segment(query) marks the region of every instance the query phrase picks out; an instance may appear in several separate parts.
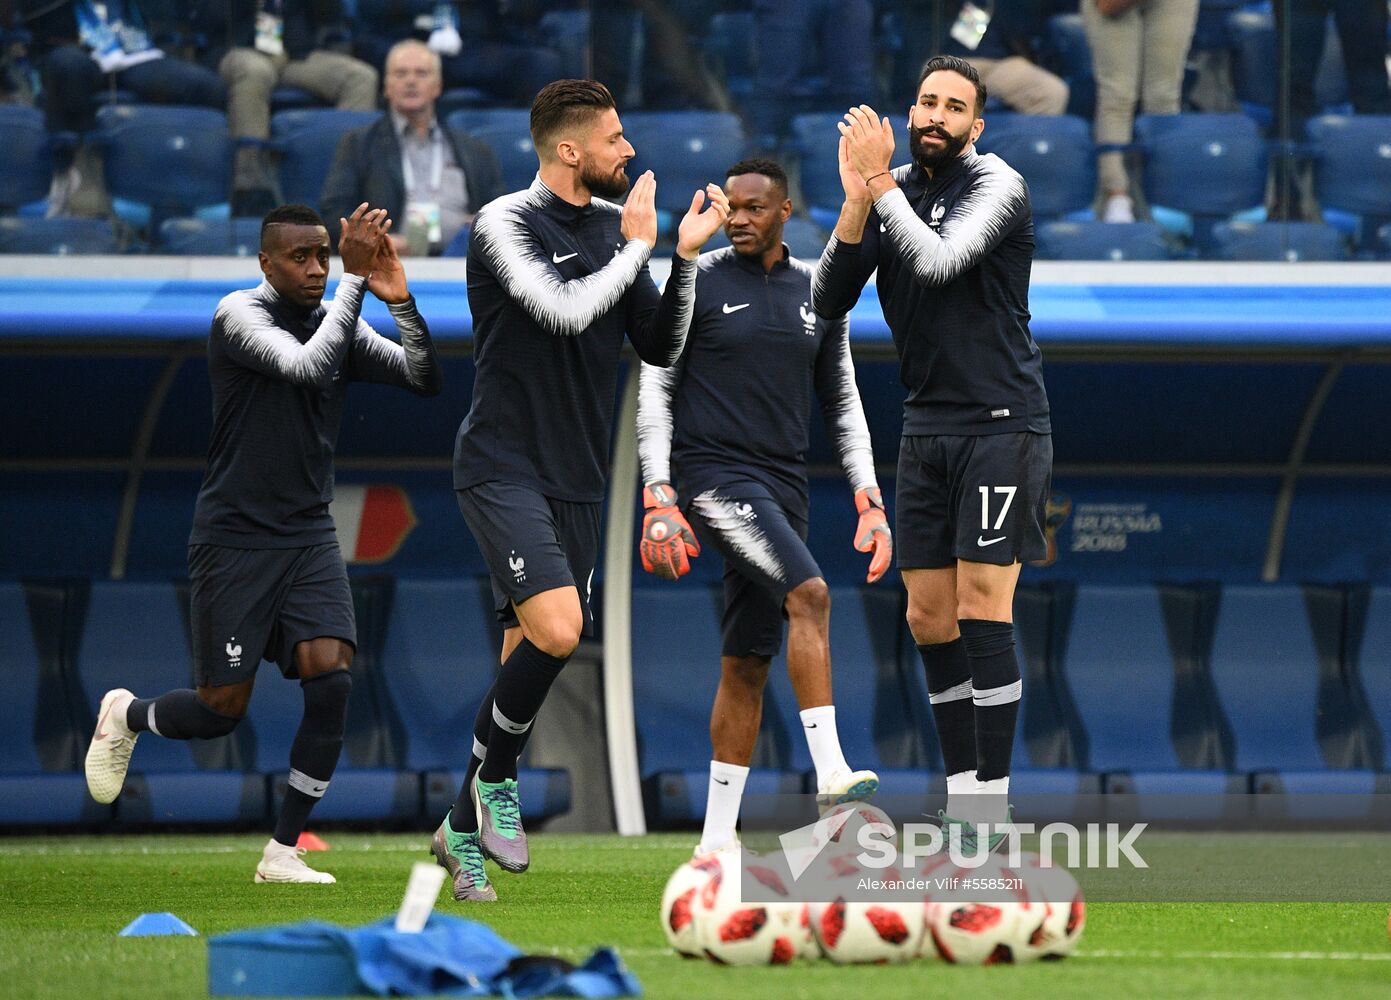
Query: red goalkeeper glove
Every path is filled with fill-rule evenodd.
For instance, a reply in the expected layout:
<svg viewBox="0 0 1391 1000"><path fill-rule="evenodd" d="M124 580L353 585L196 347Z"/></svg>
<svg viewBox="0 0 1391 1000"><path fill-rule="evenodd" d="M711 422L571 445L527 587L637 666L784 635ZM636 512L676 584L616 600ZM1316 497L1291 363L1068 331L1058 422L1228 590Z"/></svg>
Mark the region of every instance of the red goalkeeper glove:
<svg viewBox="0 0 1391 1000"><path fill-rule="evenodd" d="M859 515L854 544L857 551L872 553L866 582L873 583L880 579L890 565L893 549L892 537L887 521L879 487L868 487L855 492L855 503Z"/></svg>
<svg viewBox="0 0 1391 1000"><path fill-rule="evenodd" d="M675 580L690 571L690 558L699 555L700 547L692 528L676 505L677 493L669 483L658 483L644 488L643 498L646 511L640 545L640 554L644 570L666 580Z"/></svg>

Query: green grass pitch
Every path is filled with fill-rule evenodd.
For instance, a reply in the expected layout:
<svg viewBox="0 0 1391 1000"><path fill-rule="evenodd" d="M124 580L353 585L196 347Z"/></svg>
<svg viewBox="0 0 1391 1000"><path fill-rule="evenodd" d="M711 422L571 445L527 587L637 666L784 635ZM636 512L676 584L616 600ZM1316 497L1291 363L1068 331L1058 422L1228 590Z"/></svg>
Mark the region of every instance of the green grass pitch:
<svg viewBox="0 0 1391 1000"><path fill-rule="evenodd" d="M616 946L651 998L817 998L966 996L1052 998L1245 997L1336 997L1391 997L1391 960L1386 903L1090 903L1087 930L1076 955L1067 961L1016 967L960 968L932 960L896 967L838 967L825 961L780 968L739 969L680 959L667 949L656 917L665 877L690 853L691 835L652 835L640 838L542 833L533 840L533 869L523 876L497 875L501 903L463 907L442 893L439 910L481 919L526 950L580 958L599 943ZM399 903L411 862L427 859L427 834L366 835L341 833L327 836L334 849L312 860L339 878L337 886L254 886L251 876L265 836L192 835L11 838L0 841L0 996L15 1000L79 997L106 1000L185 1000L206 995L205 938L122 939L116 932L141 911L172 911L206 934L313 918L353 926L392 913ZM1387 869L1377 862L1367 869L1368 877L1385 879Z"/></svg>

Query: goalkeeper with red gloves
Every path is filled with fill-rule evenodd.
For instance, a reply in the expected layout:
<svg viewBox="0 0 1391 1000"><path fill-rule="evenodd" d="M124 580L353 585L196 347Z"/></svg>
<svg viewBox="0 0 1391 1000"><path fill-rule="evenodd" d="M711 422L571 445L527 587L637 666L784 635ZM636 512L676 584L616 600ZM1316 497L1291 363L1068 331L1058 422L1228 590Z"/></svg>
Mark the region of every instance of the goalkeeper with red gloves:
<svg viewBox="0 0 1391 1000"><path fill-rule="evenodd" d="M771 659L780 649L787 619L787 666L817 776L819 805L869 798L878 788L877 774L849 767L841 750L832 703L828 588L805 542L808 526L806 462L812 393L817 395L860 514L853 545L870 556L867 581L878 581L892 561L892 541L874 471L869 433L855 381L846 322L816 318L810 306L811 266L791 257L781 237L792 208L785 173L775 162L749 159L730 168L725 189L731 210L724 226L732 246L699 256L694 305L685 353L674 368L644 366L639 387L638 432L646 511L640 548L644 569L670 581L684 575L700 549L696 533L719 551L725 563L721 677L712 712L709 797L698 855L736 846L735 825L761 719L763 692Z"/></svg>

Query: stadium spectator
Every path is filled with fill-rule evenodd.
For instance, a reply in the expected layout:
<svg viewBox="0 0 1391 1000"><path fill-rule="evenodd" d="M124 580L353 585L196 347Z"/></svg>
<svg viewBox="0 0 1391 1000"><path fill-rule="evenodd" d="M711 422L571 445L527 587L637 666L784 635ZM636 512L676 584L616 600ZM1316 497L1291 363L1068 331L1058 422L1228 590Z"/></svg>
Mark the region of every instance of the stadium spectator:
<svg viewBox="0 0 1391 1000"><path fill-rule="evenodd" d="M445 88L475 88L493 103L525 105L549 82L561 76L561 56L548 45L539 23L548 5L532 0L458 0L442 3L431 0L359 0L357 10L358 21L365 29L358 49L379 54L390 44L408 37L419 37L441 56Z"/></svg>
<svg viewBox="0 0 1391 1000"><path fill-rule="evenodd" d="M829 592L822 571L806 545L809 514L806 460L813 389L819 401L861 518L854 540L857 550L873 552L866 580L876 582L892 562L892 542L876 477L870 440L850 353L848 321L819 319L808 311L812 267L792 257L781 236L792 209L785 172L773 161L754 159L732 165L725 180L731 210L725 228L733 246L701 255L687 349L672 368L642 365L637 420L646 512L640 548L644 569L668 580L685 574L689 556L699 552L692 524L724 560L724 603L719 683L710 720L712 752L705 819L697 855L737 847L736 823L756 741L770 662L781 648L787 622L787 667L816 774L819 806L869 798L879 786L877 773L851 769L841 749L832 697ZM678 507L677 480L686 499Z"/></svg>
<svg viewBox="0 0 1391 1000"><path fill-rule="evenodd" d="M1067 110L1068 82L1034 62L1034 39L1043 34L1043 0L1021 0L1016 3L970 4L975 15L964 9L958 13L944 50L951 56L959 56L975 67L990 94L1022 114L1062 114ZM918 38L914 32L906 31L906 39Z"/></svg>
<svg viewBox="0 0 1391 1000"><path fill-rule="evenodd" d="M208 56L227 85L229 129L234 139L263 141L269 138L272 91L280 84L305 90L341 109L370 110L377 106L378 74L372 66L331 47L348 41L340 0L203 0L200 15L214 41ZM237 150L234 174L233 215L260 214L275 195L266 151L255 141L243 143Z"/></svg>
<svg viewBox="0 0 1391 1000"><path fill-rule="evenodd" d="M257 883L334 883L334 876L307 867L296 848L311 811L329 787L343 744L357 635L353 601L332 515L334 447L350 381L391 384L428 397L440 392L441 374L431 337L408 289L404 270L386 235L392 224L385 211L361 204L346 221L340 244L343 272L333 301L322 304L331 259L328 231L314 210L302 205L279 206L263 219L259 259L264 278L258 288L229 293L219 304L213 319L207 356L214 404L212 442L189 541L190 613L195 685L141 700L122 687L104 693L84 766L89 790L98 803L114 802L124 784L134 745L142 733L177 740L220 738L233 732L248 710L260 661L268 658L303 689L304 713L290 750L288 786L275 829L254 872ZM389 306L401 343L379 335L359 317L367 290Z"/></svg>
<svg viewBox="0 0 1391 1000"><path fill-rule="evenodd" d="M390 235L400 254L438 254L455 240L482 206L503 193L499 168L491 149L459 130L450 129L437 120L434 106L442 87L439 56L422 42L409 39L395 44L386 58L384 92L388 110L376 123L350 132L341 139L319 203L328 220L346 217L352 207L364 201L385 207L393 219L400 220L401 231Z"/></svg>
<svg viewBox="0 0 1391 1000"><path fill-rule="evenodd" d="M1108 222L1134 222L1134 198L1122 148L1130 144L1137 103L1144 114L1178 114L1185 64L1197 20L1198 0L1081 0L1081 11L1092 58L1098 93L1094 127L1095 142L1099 148L1098 171L1102 218Z"/></svg>
<svg viewBox="0 0 1391 1000"><path fill-rule="evenodd" d="M907 621L922 658L947 777L948 800L942 825L961 829L963 843L977 839L985 822L991 850L1004 839L1011 760L1022 685L1013 629L1013 598L1022 562L1046 557L1044 520L1052 463L1051 419L1038 347L1029 330L1028 290L1035 239L1028 190L1020 175L998 158L975 153L987 92L973 66L953 56L940 56L926 62L909 122L911 165L891 169L895 131L868 106L853 107L840 125L840 172L845 198L836 227L812 279L813 308L827 320L846 316L874 271L884 315L900 353L900 379L907 388L896 488L898 563L908 595Z"/></svg>
<svg viewBox="0 0 1391 1000"><path fill-rule="evenodd" d="M30 36L28 56L41 75L41 97L49 132L83 134L94 128L95 101L104 85L129 92L142 102L203 105L222 109L227 95L216 74L199 65L168 55L152 41L160 31L177 31L180 22L179 5L158 0L2 0L0 14L6 24L14 14ZM59 145L48 214L66 214L84 178L74 164L76 149L71 143Z"/></svg>
<svg viewBox="0 0 1391 1000"><path fill-rule="evenodd" d="M1289 54L1282 62L1281 72L1287 74L1289 101L1279 103L1277 118L1278 137L1298 143L1304 139L1305 123L1319 112L1314 89L1323 53L1327 19L1331 15L1334 19L1347 78L1348 97L1356 114L1391 114L1391 89L1388 85L1388 5L1380 0L1289 0L1288 8L1282 1L1273 5L1277 30L1277 51ZM1292 156L1278 156L1270 218L1300 219Z"/></svg>
<svg viewBox="0 0 1391 1000"><path fill-rule="evenodd" d="M749 112L756 147L775 149L796 110L794 99L805 68L812 67L823 82L817 97L829 106L851 106L873 96L873 10L868 0L754 0L755 36L758 58Z"/></svg>
<svg viewBox="0 0 1391 1000"><path fill-rule="evenodd" d="M697 255L727 215L728 202L716 184L696 192L682 221L665 291L659 292L646 267L657 241L656 182L649 170L630 187L625 168L634 155L608 89L592 80L558 80L538 93L529 118L540 171L530 187L486 205L472 228L467 275L476 367L472 403L456 437L453 474L457 503L490 571L496 618L504 630L502 666L493 686L481 701L472 726L472 751L458 796L432 837L432 852L452 876L456 901L496 900L483 863L486 855L508 872L526 871L530 857L521 817L516 765L540 708L584 634L593 634L590 585L597 560L619 360L625 334L646 362L669 367L681 355L689 322ZM628 193L622 210L603 200Z"/></svg>

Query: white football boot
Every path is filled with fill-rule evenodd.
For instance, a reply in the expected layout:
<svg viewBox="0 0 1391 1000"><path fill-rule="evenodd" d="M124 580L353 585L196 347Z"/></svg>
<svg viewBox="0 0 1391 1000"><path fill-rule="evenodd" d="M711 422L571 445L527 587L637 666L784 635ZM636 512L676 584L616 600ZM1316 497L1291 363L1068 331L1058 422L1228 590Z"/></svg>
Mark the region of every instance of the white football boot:
<svg viewBox="0 0 1391 1000"><path fill-rule="evenodd" d="M823 813L835 805L852 801L864 801L870 799L879 788L879 778L873 770L861 770L857 771L841 770L830 775L826 784L818 788L816 798L818 809Z"/></svg>
<svg viewBox="0 0 1391 1000"><path fill-rule="evenodd" d="M107 692L101 702L94 734L85 758L84 770L90 794L97 802L105 804L113 802L120 794L128 769L131 756L138 734L131 731L126 725L126 711L134 696L129 690L118 688Z"/></svg>
<svg viewBox="0 0 1391 1000"><path fill-rule="evenodd" d="M272 838L265 847L262 858L256 869L254 883L298 883L332 884L337 881L332 874L311 869L301 858L306 853L305 849L282 845Z"/></svg>

